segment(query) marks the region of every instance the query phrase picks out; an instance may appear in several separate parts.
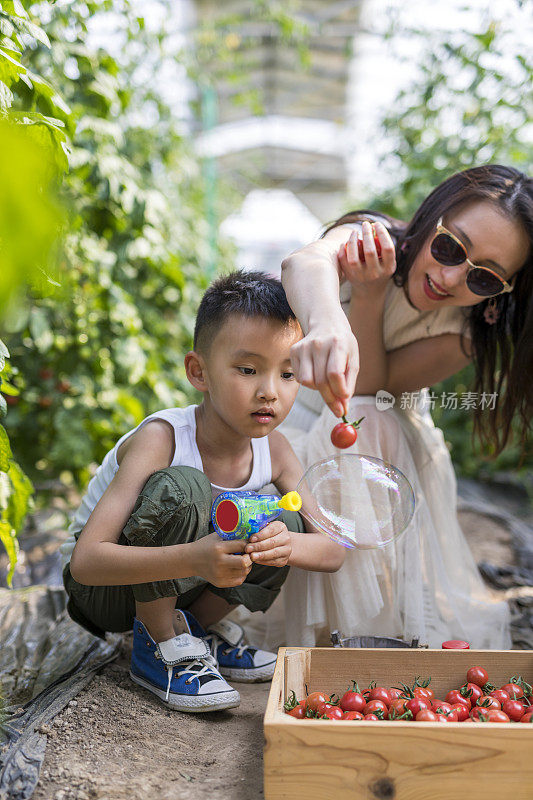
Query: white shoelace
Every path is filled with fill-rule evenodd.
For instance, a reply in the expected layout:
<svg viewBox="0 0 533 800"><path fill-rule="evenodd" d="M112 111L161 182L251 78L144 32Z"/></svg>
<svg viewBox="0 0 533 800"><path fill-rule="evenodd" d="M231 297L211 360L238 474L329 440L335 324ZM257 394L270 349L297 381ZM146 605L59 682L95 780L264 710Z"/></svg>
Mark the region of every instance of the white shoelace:
<svg viewBox="0 0 533 800"><path fill-rule="evenodd" d="M216 660L216 655L219 644L228 644L216 634L210 634L206 638L210 639L210 650L212 655ZM224 654L229 654L233 649L237 650L236 658L241 658L244 652L250 645L242 644L235 647L231 647L231 646L224 651Z"/></svg>
<svg viewBox="0 0 533 800"><path fill-rule="evenodd" d="M188 665L183 669L182 669L177 673L177 677L180 677L189 673L192 675L191 679L187 679L186 683L190 684L193 678L201 676L210 673L217 669L217 664L215 659L211 656L207 656L190 662L184 662ZM177 665L167 665L168 680L165 701L168 701L171 683L173 676L174 670ZM195 666L202 667L198 671L194 671L191 669Z"/></svg>

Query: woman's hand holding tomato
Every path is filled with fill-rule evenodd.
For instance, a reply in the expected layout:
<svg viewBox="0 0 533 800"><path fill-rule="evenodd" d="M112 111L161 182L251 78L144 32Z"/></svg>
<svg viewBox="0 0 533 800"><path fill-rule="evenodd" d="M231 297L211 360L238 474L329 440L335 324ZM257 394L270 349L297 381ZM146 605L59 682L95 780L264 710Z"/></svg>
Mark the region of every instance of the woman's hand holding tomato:
<svg viewBox="0 0 533 800"><path fill-rule="evenodd" d="M380 222L371 223L365 220L362 224L362 248L358 243L358 231L354 230L345 244L341 245L337 255L339 265L345 278L352 286L352 292L359 296L378 295L384 292L389 280L396 270L396 256L394 244L386 227Z"/></svg>

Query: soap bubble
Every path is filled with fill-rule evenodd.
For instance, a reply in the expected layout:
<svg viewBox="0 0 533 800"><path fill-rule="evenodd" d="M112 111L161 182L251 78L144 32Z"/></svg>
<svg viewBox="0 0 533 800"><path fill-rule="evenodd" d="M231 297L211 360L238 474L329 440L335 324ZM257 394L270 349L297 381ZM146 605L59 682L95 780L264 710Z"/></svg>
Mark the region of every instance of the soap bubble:
<svg viewBox="0 0 533 800"><path fill-rule="evenodd" d="M348 548L372 549L384 547L395 540L403 533L413 517L415 506L415 497L411 484L400 470L378 458L356 454L341 454L318 461L309 467L297 487L304 504L300 513L331 538Z"/></svg>

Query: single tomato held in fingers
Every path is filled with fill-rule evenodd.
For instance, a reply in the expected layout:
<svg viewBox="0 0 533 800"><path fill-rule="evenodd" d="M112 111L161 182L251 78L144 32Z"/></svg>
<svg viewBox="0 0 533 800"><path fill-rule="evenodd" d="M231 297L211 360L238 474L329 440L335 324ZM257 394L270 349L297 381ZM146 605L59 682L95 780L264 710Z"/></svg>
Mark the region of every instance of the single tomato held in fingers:
<svg viewBox="0 0 533 800"><path fill-rule="evenodd" d="M345 416L343 416L343 421L334 427L331 433L331 441L334 446L340 449L344 449L353 445L357 439L359 426L364 417L352 423L348 422Z"/></svg>
<svg viewBox="0 0 533 800"><path fill-rule="evenodd" d="M374 224L371 224L374 242L378 258L381 257L381 244L378 237ZM358 249L358 255L361 262L365 263L364 243L362 238L358 237L357 241Z"/></svg>

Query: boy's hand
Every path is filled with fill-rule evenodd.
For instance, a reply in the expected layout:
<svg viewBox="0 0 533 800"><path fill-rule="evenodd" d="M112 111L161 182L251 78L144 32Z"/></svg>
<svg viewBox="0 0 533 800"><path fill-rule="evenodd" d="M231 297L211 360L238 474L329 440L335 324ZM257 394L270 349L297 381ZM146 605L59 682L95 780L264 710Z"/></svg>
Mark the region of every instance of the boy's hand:
<svg viewBox="0 0 533 800"><path fill-rule="evenodd" d="M241 540L224 540L216 533L212 533L197 540L192 544L195 549L194 554L195 574L206 579L211 584L220 588L238 586L243 583L251 569L252 563L250 556L244 553L245 542Z"/></svg>
<svg viewBox="0 0 533 800"><path fill-rule="evenodd" d="M292 547L290 534L285 524L279 520L273 520L257 533L253 534L248 541L245 548L245 553L249 554L252 562L267 566L282 567L287 564L292 551Z"/></svg>

